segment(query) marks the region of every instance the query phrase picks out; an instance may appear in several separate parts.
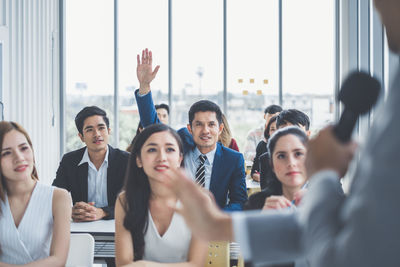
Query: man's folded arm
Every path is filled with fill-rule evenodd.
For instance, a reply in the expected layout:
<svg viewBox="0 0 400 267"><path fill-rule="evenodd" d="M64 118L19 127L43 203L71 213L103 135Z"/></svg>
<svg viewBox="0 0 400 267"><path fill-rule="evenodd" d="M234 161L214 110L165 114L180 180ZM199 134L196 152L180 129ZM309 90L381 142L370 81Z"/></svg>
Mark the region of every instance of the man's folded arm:
<svg viewBox="0 0 400 267"><path fill-rule="evenodd" d="M108 207L104 207L100 208L106 213L106 216L101 219L108 220L114 219L114 206L106 206Z"/></svg>

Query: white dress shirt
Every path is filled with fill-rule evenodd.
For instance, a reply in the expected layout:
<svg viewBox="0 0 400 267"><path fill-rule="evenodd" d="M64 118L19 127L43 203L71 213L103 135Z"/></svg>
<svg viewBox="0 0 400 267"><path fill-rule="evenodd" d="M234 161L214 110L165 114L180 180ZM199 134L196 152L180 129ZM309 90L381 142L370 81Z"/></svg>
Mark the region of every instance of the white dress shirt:
<svg viewBox="0 0 400 267"><path fill-rule="evenodd" d="M186 169L195 181L195 177L196 171L200 164L200 160L199 157L202 153L199 151L197 147L196 148L192 150L185 155L184 164ZM213 163L216 150L217 146L214 149L206 154L204 154L207 158L204 164L205 168L205 188L209 190L211 178Z"/></svg>
<svg viewBox="0 0 400 267"><path fill-rule="evenodd" d="M88 202L95 202L94 206L99 208L108 206L107 187L107 179L108 157L109 151L107 146L107 151L103 162L101 166L98 171L95 166L91 161L88 154L88 149L86 148L84 153L82 159L78 165L78 166L85 163L88 163Z"/></svg>

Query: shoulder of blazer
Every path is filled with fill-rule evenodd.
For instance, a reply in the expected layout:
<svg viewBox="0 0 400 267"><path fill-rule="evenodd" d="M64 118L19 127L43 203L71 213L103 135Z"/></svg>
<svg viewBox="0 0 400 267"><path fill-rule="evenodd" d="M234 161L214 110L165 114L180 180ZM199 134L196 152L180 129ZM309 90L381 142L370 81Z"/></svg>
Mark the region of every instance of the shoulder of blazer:
<svg viewBox="0 0 400 267"><path fill-rule="evenodd" d="M195 148L195 144L192 136L186 127L183 127L177 131L180 137L183 144L184 150L184 154Z"/></svg>
<svg viewBox="0 0 400 267"><path fill-rule="evenodd" d="M217 154L221 155L224 159L236 159L242 157L242 153L239 152L235 150L228 148L224 146L219 142L217 144L216 156Z"/></svg>
<svg viewBox="0 0 400 267"><path fill-rule="evenodd" d="M69 164L76 165L81 161L86 148L86 146L77 150L72 151L65 154L63 156L61 161Z"/></svg>
<svg viewBox="0 0 400 267"><path fill-rule="evenodd" d="M114 162L117 164L122 164L126 165L128 161L130 153L125 151L123 151L117 148L113 148L112 146L108 145L109 152L108 159L110 164L113 164Z"/></svg>

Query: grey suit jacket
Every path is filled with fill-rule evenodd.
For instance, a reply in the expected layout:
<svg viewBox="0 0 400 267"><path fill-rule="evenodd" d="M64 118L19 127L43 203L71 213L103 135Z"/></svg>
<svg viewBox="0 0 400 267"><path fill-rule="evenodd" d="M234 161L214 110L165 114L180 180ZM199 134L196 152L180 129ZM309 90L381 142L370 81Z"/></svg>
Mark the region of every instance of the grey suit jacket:
<svg viewBox="0 0 400 267"><path fill-rule="evenodd" d="M246 253L256 266L263 266L263 264L281 260L298 259L306 256L310 267L353 267L400 266L400 211L399 207L400 179L400 71L398 73L383 108L378 111L368 137L356 170L349 195L345 197L341 192L337 176L334 172L326 171L319 172L311 178L308 191L298 212L290 214L253 214L234 218L234 231ZM239 228L245 226L247 235L241 235Z"/></svg>

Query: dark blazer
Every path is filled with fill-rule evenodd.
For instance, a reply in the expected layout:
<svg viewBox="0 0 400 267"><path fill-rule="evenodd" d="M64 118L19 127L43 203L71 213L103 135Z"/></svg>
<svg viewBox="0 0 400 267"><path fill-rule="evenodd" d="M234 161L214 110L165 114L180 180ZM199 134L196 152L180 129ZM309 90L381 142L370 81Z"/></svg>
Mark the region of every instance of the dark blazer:
<svg viewBox="0 0 400 267"><path fill-rule="evenodd" d="M241 153L225 147L218 142L212 169L210 185L210 190L213 194L218 205L222 209L229 211L242 210L242 207L247 200L247 195L245 179L244 157ZM151 92L143 96L137 96L139 90L136 90L135 95L139 110L140 118L143 126L145 127L154 123L154 122L159 123L159 122L152 98ZM186 128L181 128L178 132L182 140L184 148L184 155L195 148L195 144L192 136Z"/></svg>
<svg viewBox="0 0 400 267"><path fill-rule="evenodd" d="M88 162L77 166L82 159L86 147L80 149L70 152L64 155L61 161L52 185L68 190L71 194L74 205L78 201L88 202ZM128 162L129 153L118 149L115 149L108 145L109 152L108 157L107 182L107 189L108 207L101 207L108 215L103 219L114 219L114 209L116 198L124 183L125 173Z"/></svg>
<svg viewBox="0 0 400 267"><path fill-rule="evenodd" d="M260 170L259 168L260 176L260 184L261 190L265 189L268 185L268 183L272 180L275 175L272 170L272 168L270 164L270 157L268 152L266 152L260 156L259 159L259 164Z"/></svg>
<svg viewBox="0 0 400 267"><path fill-rule="evenodd" d="M251 175L252 175L256 172L259 172L260 174L260 161L259 157L263 154L267 152L267 143L263 140L261 140L258 144L256 150L256 154L254 158L252 167L251 171Z"/></svg>

